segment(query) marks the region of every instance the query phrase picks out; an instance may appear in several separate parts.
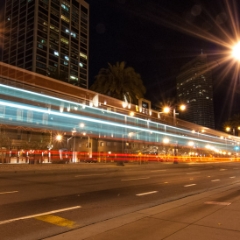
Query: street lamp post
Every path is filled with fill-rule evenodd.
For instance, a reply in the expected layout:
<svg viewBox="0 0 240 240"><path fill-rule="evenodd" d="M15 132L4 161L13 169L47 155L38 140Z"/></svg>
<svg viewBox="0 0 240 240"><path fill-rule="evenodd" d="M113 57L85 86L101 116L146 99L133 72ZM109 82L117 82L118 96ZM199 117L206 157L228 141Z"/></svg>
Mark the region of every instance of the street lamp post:
<svg viewBox="0 0 240 240"><path fill-rule="evenodd" d="M236 133L236 129L237 131L237 136L238 134L239 129L240 131L240 126L236 127L238 128L234 127L228 126L224 129L228 132L232 132L232 133L235 137Z"/></svg>
<svg viewBox="0 0 240 240"><path fill-rule="evenodd" d="M166 106L164 107L162 112L159 112L159 116L161 116L161 113L163 113L167 114L171 112L171 108L168 106ZM172 111L173 115L174 125L176 125L176 115L180 115L178 114L180 113L176 112L176 108L177 106L176 106L174 107L173 107ZM179 105L178 107L180 111L185 111L186 109L186 105L183 104Z"/></svg>
<svg viewBox="0 0 240 240"><path fill-rule="evenodd" d="M178 156L178 151L177 146L178 148L178 143L176 140L176 144L174 146L174 159L173 163L178 163L178 159L176 158L178 158L177 154ZM176 125L176 115L180 115L179 114L176 110L177 104L175 107L174 106L172 110L173 116L173 123L175 127ZM167 114L171 112L171 108L167 106L166 105L163 109L163 111L158 114L164 113ZM181 111L185 111L186 109L186 105L182 104L180 105L178 105L179 110Z"/></svg>
<svg viewBox="0 0 240 240"><path fill-rule="evenodd" d="M176 112L176 108L174 108L173 111L174 125L176 125L176 115L178 115L180 114ZM179 110L181 111L185 111L186 109L186 105L182 104L179 106Z"/></svg>

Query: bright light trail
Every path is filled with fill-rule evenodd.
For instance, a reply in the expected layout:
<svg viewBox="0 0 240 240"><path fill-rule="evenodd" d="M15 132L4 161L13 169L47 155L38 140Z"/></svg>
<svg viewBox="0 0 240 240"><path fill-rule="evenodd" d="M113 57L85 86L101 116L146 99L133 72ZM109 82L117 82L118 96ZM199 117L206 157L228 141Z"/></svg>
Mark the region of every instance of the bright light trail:
<svg viewBox="0 0 240 240"><path fill-rule="evenodd" d="M90 112L97 114L102 114L103 110L104 109L92 107L87 105L76 102L71 101L39 93L34 92L27 90L1 84L0 85L0 89L1 93L12 96L16 96L27 100L29 99L32 101L35 95L39 97L37 100L42 103L49 103L49 100L53 100L58 102L50 102L50 104L58 104L54 106L59 107L63 103L74 106L87 108L85 109L86 113L88 108ZM115 120L115 116L120 117L120 121L125 121L126 117L128 124L122 124L120 127L131 129L135 131L147 132L160 133L155 131L150 128L149 129L145 128L140 128L128 127L129 123L133 123L137 119L140 124L144 124L151 125L151 127L163 127L167 126L170 131L178 131L178 135L165 133L164 135L170 136L174 136L183 139L187 139L183 136L179 135L180 134L184 135L185 134L191 134L190 130L179 128L169 125L139 118L135 117L127 116L123 114L115 112L111 112L111 114L106 116ZM210 139L219 141L218 137L200 133L197 135L203 137ZM195 138L188 138L188 139L200 141L197 137ZM43 111L43 113L49 113L49 110ZM96 123L100 123L105 124L102 122L95 121ZM211 141L203 140L206 142L211 143ZM87 119L81 118L84 120L88 121ZM53 111L50 110L52 115ZM77 102L80 99L76 99ZM2 90L5 89L5 92ZM78 119L80 118L75 118Z"/></svg>
<svg viewBox="0 0 240 240"><path fill-rule="evenodd" d="M99 119L87 117L70 113L65 113L51 110L50 112L47 108L45 108L35 107L16 103L12 103L7 101L0 101L0 105L8 106L14 108L18 109L22 109L31 111L41 113L51 114L51 116L57 116L63 118L62 122L63 120L62 127L70 126L69 125L73 124L77 124L80 120L92 123L102 124L101 125L117 127L120 129L128 129L132 131L146 133L151 134L149 135L156 134L162 136L166 136L173 137L179 140L179 141L184 140L193 140L204 143L205 144L207 143L221 146L224 144L222 143L211 141L204 139L196 138L174 134L162 131L151 130L147 128L143 128L119 123L111 121L107 121ZM78 120L77 123L72 122L72 124L69 119L74 120ZM56 122L57 125L61 126L58 120ZM124 132L117 133L121 135L124 134L122 133ZM98 127L97 129L100 131ZM111 134L111 129L110 132Z"/></svg>

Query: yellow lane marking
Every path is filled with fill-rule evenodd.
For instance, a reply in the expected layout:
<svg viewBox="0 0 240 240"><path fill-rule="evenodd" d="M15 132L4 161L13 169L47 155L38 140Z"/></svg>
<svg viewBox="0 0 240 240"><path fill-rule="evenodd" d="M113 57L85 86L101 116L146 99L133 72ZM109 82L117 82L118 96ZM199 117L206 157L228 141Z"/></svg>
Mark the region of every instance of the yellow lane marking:
<svg viewBox="0 0 240 240"><path fill-rule="evenodd" d="M58 216L50 215L45 215L43 216L35 217L35 219L43 221L49 223L59 226L64 227L71 228L76 227L76 226L75 222L69 220Z"/></svg>

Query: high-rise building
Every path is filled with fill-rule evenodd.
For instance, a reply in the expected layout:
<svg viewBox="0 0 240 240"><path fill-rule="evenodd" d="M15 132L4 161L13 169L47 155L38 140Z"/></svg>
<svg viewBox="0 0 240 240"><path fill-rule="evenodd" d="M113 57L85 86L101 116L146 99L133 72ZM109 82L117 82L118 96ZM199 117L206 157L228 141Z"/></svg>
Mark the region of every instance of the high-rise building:
<svg viewBox="0 0 240 240"><path fill-rule="evenodd" d="M83 0L5 0L4 23L5 34L3 48L2 61L11 65L17 66L37 73L64 81L84 88L88 88L88 63L89 41L89 5Z"/></svg>
<svg viewBox="0 0 240 240"><path fill-rule="evenodd" d="M177 77L177 97L179 102L183 102L187 103L187 110L179 116L187 121L192 122L196 124L210 128L214 128L215 124L214 123L213 96L212 81L212 74L208 64L208 59L206 54L201 53L201 54L189 62L181 68L180 73Z"/></svg>

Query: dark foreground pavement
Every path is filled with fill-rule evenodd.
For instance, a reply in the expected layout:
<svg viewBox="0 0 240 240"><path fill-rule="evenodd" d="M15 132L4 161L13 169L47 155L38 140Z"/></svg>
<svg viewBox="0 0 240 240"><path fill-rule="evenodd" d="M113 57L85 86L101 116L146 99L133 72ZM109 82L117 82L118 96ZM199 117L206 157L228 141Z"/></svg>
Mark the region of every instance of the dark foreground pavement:
<svg viewBox="0 0 240 240"><path fill-rule="evenodd" d="M240 240L240 182L235 181L230 185L208 191L156 206L113 218L76 229L54 236L46 238L45 240L79 240L83 239L92 240L120 240L124 239L129 240L153 240L157 239L176 240L224 240L228 239L235 240ZM37 171L64 170L68 169L69 171L74 170L77 166L71 165L38 165L34 166L28 165L23 166L21 165L0 165L0 173L8 172ZM94 168L116 168L117 166L112 164L108 165L94 164ZM91 165L83 164L77 167L88 169ZM124 167L134 167L129 164ZM148 196L143 196L147 201ZM143 167L148 167L148 164Z"/></svg>
<svg viewBox="0 0 240 240"><path fill-rule="evenodd" d="M220 188L181 199L136 212L93 224L82 228L77 229L52 237L45 240L78 240L82 239L107 240L120 240L124 239L131 240L139 239L144 240L157 240L161 239L172 240L185 240L189 239L200 240L224 240L228 239L235 240L240 240L240 183L237 182L229 186Z"/></svg>

